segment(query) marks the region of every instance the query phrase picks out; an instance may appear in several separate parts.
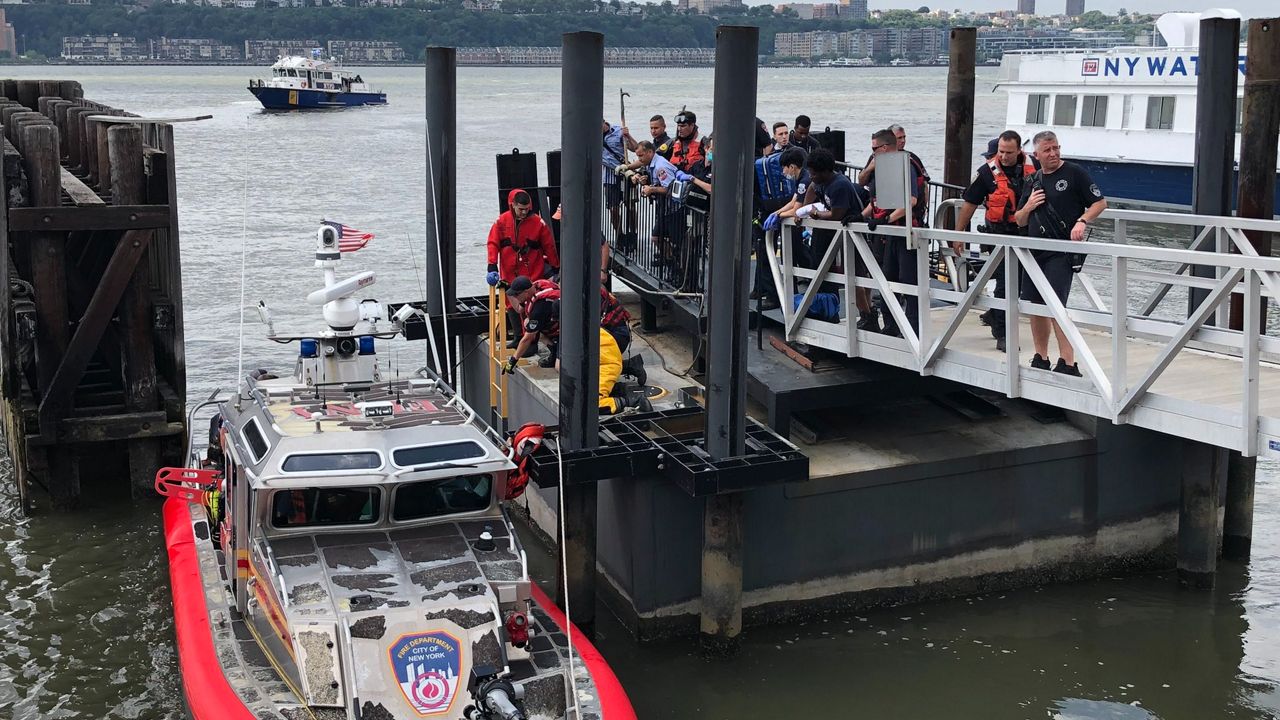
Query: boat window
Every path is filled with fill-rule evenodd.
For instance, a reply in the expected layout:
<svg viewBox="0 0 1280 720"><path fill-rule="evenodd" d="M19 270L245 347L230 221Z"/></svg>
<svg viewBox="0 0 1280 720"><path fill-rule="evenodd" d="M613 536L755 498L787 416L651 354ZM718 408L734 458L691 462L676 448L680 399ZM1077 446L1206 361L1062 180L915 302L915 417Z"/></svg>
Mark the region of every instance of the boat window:
<svg viewBox="0 0 1280 720"><path fill-rule="evenodd" d="M1105 127L1108 102L1108 96L1102 95L1084 95L1080 123L1081 127Z"/></svg>
<svg viewBox="0 0 1280 720"><path fill-rule="evenodd" d="M1065 126L1074 126L1077 103L1077 96L1073 95L1057 95L1055 98L1054 113L1054 125Z"/></svg>
<svg viewBox="0 0 1280 720"><path fill-rule="evenodd" d="M286 74L290 77L295 77L297 76L297 72L293 69L289 69Z"/></svg>
<svg viewBox="0 0 1280 720"><path fill-rule="evenodd" d="M370 524L378 522L380 511L380 489L375 487L356 487L352 488L301 488L277 491L272 498L272 526L280 528L339 525Z"/></svg>
<svg viewBox="0 0 1280 720"><path fill-rule="evenodd" d="M344 453L331 453L297 454L288 456L282 466L283 472L318 472L375 469L382 465L381 457L375 452L346 452Z"/></svg>
<svg viewBox="0 0 1280 720"><path fill-rule="evenodd" d="M267 453L269 446L259 427L257 419L252 419L244 427L243 434L252 454L254 457L255 462L261 460Z"/></svg>
<svg viewBox="0 0 1280 720"><path fill-rule="evenodd" d="M489 506L492 489L492 480L489 474L477 474L403 484L396 489L391 517L396 521L407 521L482 510Z"/></svg>
<svg viewBox="0 0 1280 720"><path fill-rule="evenodd" d="M1172 129L1175 103L1176 98L1172 96L1153 96L1148 98L1146 125L1146 129Z"/></svg>
<svg viewBox="0 0 1280 720"><path fill-rule="evenodd" d="M1028 98L1026 121L1029 124L1047 124L1049 96L1048 94L1030 94Z"/></svg>
<svg viewBox="0 0 1280 720"><path fill-rule="evenodd" d="M410 467L450 461L484 457L487 453L485 449L474 441L459 442L402 448L396 449L393 453L393 461L397 466Z"/></svg>

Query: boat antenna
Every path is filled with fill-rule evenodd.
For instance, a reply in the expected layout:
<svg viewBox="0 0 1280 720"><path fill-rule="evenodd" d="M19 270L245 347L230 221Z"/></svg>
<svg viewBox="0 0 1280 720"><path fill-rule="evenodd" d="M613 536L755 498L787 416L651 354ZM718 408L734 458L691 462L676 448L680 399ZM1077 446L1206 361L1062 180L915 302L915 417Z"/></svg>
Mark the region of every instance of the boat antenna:
<svg viewBox="0 0 1280 720"><path fill-rule="evenodd" d="M419 268L415 251L410 235L407 233L404 234L406 246L415 274L415 278L419 287L420 296L424 298L426 293L422 274Z"/></svg>
<svg viewBox="0 0 1280 720"><path fill-rule="evenodd" d="M240 287L239 310L238 345L238 363L235 384L237 388L237 402L240 396L239 388L243 376L244 354L245 305L246 283L247 230L249 196L248 191L250 173L245 169L243 183L242 218L242 232L240 252ZM249 128L248 116L245 117L246 132Z"/></svg>
<svg viewBox="0 0 1280 720"><path fill-rule="evenodd" d="M427 192L430 193L432 212L431 217L436 223L435 229L437 240L435 244L437 258L437 272L443 273L444 264L439 239L439 214L437 186L437 177L435 171L432 151L430 118L426 117L426 163L428 171ZM452 368L450 336L448 326L448 316L450 309L446 303L444 275L440 275L440 294L442 313L442 330L445 336L444 351L444 364L438 367L446 370ZM455 394L461 397L461 392L455 388ZM429 323L429 318L425 318Z"/></svg>

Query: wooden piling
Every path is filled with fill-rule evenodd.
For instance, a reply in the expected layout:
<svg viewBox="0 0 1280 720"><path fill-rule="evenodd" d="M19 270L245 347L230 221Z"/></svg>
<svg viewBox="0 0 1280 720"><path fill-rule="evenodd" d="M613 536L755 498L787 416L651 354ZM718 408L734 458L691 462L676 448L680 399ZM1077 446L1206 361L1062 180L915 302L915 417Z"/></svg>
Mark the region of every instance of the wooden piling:
<svg viewBox="0 0 1280 720"><path fill-rule="evenodd" d="M18 97L17 90L17 80L5 79L0 82L0 91L6 99L13 101L17 101Z"/></svg>
<svg viewBox="0 0 1280 720"><path fill-rule="evenodd" d="M975 97L976 27L960 27L950 29L950 36L944 155L944 182L960 186L968 186L972 167L973 150L973 117ZM946 198L959 197L959 192L948 190Z"/></svg>
<svg viewBox="0 0 1280 720"><path fill-rule="evenodd" d="M157 467L181 462L185 438L185 366L180 325L182 296L176 214L172 132L169 125L125 119L121 125L87 120L94 115L127 115L123 112L85 99L75 81L13 82L15 96L32 102L19 103L0 97L0 116L5 136L22 157L27 186L13 188L14 176L0 176L0 250L12 254L0 258L0 287L31 285L31 298L0 294L0 413L24 508L32 509L34 488L46 488L55 508L77 506L83 489L101 486L105 478L81 478L81 458L93 457L82 469L99 466L102 454L128 457L133 494L149 489ZM91 186L95 183L111 194L109 201Z"/></svg>
<svg viewBox="0 0 1280 720"><path fill-rule="evenodd" d="M1218 508L1219 488L1226 471L1223 454L1218 447L1191 440L1183 440L1183 449L1180 508L1179 512L1177 561L1179 582L1187 587L1208 588L1213 586L1217 565L1219 533Z"/></svg>
<svg viewBox="0 0 1280 720"><path fill-rule="evenodd" d="M1275 212L1275 171L1280 133L1280 18L1250 20L1243 99L1237 200L1239 217L1271 219ZM1228 469L1223 534L1223 555L1229 559L1244 560L1250 557L1256 473L1256 458L1246 458L1232 451ZM1263 257L1272 255L1272 239L1269 233L1246 231L1250 244ZM1239 331L1244 325L1243 297L1237 294L1231 297L1230 328ZM1265 335L1267 318L1267 302L1262 300L1256 314L1261 330Z"/></svg>

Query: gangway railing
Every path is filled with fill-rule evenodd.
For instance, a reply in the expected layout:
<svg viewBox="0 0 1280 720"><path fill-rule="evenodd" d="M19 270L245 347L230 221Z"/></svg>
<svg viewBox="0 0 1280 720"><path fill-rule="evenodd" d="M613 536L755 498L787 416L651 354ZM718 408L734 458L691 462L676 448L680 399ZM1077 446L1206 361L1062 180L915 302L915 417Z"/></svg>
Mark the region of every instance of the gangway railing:
<svg viewBox="0 0 1280 720"><path fill-rule="evenodd" d="M1252 454L1280 455L1280 395L1273 406L1260 386L1269 381L1280 390L1280 341L1260 329L1262 302L1280 297L1280 258L1259 257L1244 232L1280 233L1278 221L1107 209L1102 218L1113 222L1112 242L1081 242L895 226L878 226L873 234L917 248L915 284L889 281L871 251L867 224L806 221L805 226L834 230L836 236L814 268L797 267L790 241L778 242L796 230L790 221L768 236L767 262L782 305L780 309L786 337L857 356L1091 414L1118 423L1130 423ZM1073 347L1083 378L1028 368L1024 363L1031 350L1018 348L1021 316L1054 318ZM1086 306L1062 304L1032 254L1046 251L1088 254L1089 261L1079 275ZM980 244L992 247L970 283L966 271L958 270L947 287L933 287L929 252L955 259L951 243ZM1007 312L1004 355L990 346L956 342L973 310L994 308ZM856 330L858 313L852 288L877 290L903 337ZM1131 244L1135 225L1148 225L1165 235L1184 231L1194 238L1190 249ZM823 287L840 291L841 318L835 323L806 316L814 298ZM1173 288L1200 288L1206 294L1189 314L1184 306L1157 314ZM996 272L1004 272L1011 299L992 298L983 291ZM1016 300L1022 271L1046 301L1042 304ZM1243 296L1243 330L1227 329L1230 299ZM1157 386L1175 364L1200 367L1182 372L1174 387ZM904 299L919 299L919 326L908 323ZM869 277L855 277L855 254L865 262ZM1192 276L1191 267L1211 268L1210 277ZM1130 366L1130 359L1141 355L1148 367ZM1231 253L1203 251L1209 245ZM799 303L785 301L800 294Z"/></svg>

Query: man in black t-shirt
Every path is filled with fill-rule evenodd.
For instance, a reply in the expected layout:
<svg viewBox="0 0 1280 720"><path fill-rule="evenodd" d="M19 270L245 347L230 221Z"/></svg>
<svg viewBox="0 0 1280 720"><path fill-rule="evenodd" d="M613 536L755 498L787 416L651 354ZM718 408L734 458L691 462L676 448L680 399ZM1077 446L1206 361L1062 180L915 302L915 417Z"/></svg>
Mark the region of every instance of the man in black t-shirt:
<svg viewBox="0 0 1280 720"><path fill-rule="evenodd" d="M978 228L980 232L1003 235L1021 235L1014 215L1025 184L1035 171L1030 161L1021 150L1021 136L1016 132L1008 129L997 138L990 141L987 152L982 155L989 161L977 169L974 180L963 193L963 205L959 213L956 225L956 230L967 230L971 219L979 206L984 207L985 223ZM1005 310L992 308L983 313L982 321L990 327L1000 352L1005 352ZM996 269L995 298L1005 299L1005 274L1002 269ZM963 257L965 250L965 243L955 242L952 248ZM982 245L983 252L991 252L993 245Z"/></svg>
<svg viewBox="0 0 1280 720"><path fill-rule="evenodd" d="M1018 225L1027 229L1030 237L1077 241L1085 240L1087 226L1106 209L1107 203L1101 192L1085 170L1077 165L1062 160L1058 139L1052 131L1042 131L1035 136L1033 145L1042 169L1024 184L1015 218ZM1048 343L1051 328L1056 337L1060 356L1052 371L1077 376L1081 374L1075 361L1073 348L1056 321L1043 316L1032 316L1030 320L1035 354L1031 362L1031 368L1050 370ZM1058 299L1065 305L1072 285L1074 253L1037 251L1032 253ZM1022 300L1038 303L1045 302L1024 269L1020 279Z"/></svg>
<svg viewBox="0 0 1280 720"><path fill-rule="evenodd" d="M798 115L790 133L790 145L799 148L807 153L810 153L821 148L821 144L811 134L811 119L806 115Z"/></svg>

